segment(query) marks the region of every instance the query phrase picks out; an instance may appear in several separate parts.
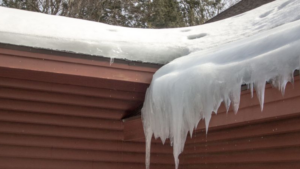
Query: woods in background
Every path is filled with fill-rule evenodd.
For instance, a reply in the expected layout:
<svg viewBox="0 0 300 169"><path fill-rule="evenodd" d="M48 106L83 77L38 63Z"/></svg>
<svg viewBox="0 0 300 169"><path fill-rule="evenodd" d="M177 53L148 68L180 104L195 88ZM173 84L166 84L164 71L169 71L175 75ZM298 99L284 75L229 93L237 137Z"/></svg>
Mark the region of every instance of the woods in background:
<svg viewBox="0 0 300 169"><path fill-rule="evenodd" d="M2 0L0 5L2 6L21 9L54 15L58 15L95 21L109 24L129 27L152 28L169 28L191 26L198 25L203 23L223 10L227 4L221 0Z"/></svg>

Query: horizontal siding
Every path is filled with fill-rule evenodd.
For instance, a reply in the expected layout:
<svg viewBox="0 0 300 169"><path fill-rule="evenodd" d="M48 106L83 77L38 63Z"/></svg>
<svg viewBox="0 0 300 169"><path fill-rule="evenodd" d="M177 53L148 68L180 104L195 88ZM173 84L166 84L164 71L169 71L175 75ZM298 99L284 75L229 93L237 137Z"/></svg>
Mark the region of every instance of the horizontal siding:
<svg viewBox="0 0 300 169"><path fill-rule="evenodd" d="M6 133L35 135L46 136L69 137L76 138L97 139L100 140L121 140L123 139L123 135L122 131L109 130L105 130L86 128L72 127L60 126L46 125L36 124L24 123L6 122L2 122L1 120L0 127L0 132Z"/></svg>
<svg viewBox="0 0 300 169"><path fill-rule="evenodd" d="M284 162L264 163L248 163L240 164L234 163L233 159L231 164L212 164L214 165L208 164L203 164L193 165L189 166L189 169L200 169L198 168L205 169L298 169L300 166L300 162Z"/></svg>
<svg viewBox="0 0 300 169"><path fill-rule="evenodd" d="M100 169L98 168L105 169L140 169L145 168L145 164L129 163L118 163L112 162L114 163L104 162L85 161L71 160L49 160L43 159L21 158L11 158L3 157L5 158L0 158L0 168L11 169L24 169L22 168L31 169L54 169L52 168L59 169ZM155 164L151 166L151 169L174 169L174 165L155 165Z"/></svg>
<svg viewBox="0 0 300 169"><path fill-rule="evenodd" d="M26 80L22 80L10 78L0 77L0 86L3 87L8 87L12 88L25 89L39 91L52 92L64 94L80 95L87 96L116 99L127 100L132 100L143 101L144 99L144 95L146 95L142 92L130 92L114 90L110 89L96 88L79 86L73 85L69 85L54 83L49 83L36 81Z"/></svg>
<svg viewBox="0 0 300 169"><path fill-rule="evenodd" d="M187 145L185 149L184 154L189 155L205 153L220 153L240 151L249 151L263 149L267 149L291 147L299 147L300 145L300 132L294 132L290 133L286 133L273 135L266 135L253 137L249 137L240 139L213 141L215 142L206 142L201 144L194 143L196 144L191 144Z"/></svg>
<svg viewBox="0 0 300 169"><path fill-rule="evenodd" d="M10 145L0 145L0 157L3 156L7 157L30 158L48 159L61 160L71 160L86 161L109 162L132 163L139 163L144 164L145 162L144 153L122 152L123 153L117 152L106 151L94 150L89 150L67 149L56 148L34 147ZM169 155L153 154L151 159L153 163L160 164L173 164L173 158Z"/></svg>
<svg viewBox="0 0 300 169"><path fill-rule="evenodd" d="M76 106L59 104L49 103L40 102L28 101L13 99L0 98L0 109L6 110L19 111L32 112L39 113L52 114L76 116L85 117L103 118L104 119L118 120L122 118L124 115L124 110L106 109L82 106Z"/></svg>
<svg viewBox="0 0 300 169"><path fill-rule="evenodd" d="M63 115L51 114L39 113L27 112L19 111L1 110L0 108L0 121L9 122L16 122L33 124L50 125L60 126L73 127L77 127L97 129L102 129L117 130L122 131L123 129L123 125L121 121L89 117L71 116Z"/></svg>
<svg viewBox="0 0 300 169"><path fill-rule="evenodd" d="M213 141L228 140L244 138L250 137L261 136L286 133L300 131L300 117L293 117L295 118L287 119L279 119L273 121L254 124L250 124L236 127L219 130L208 132L207 137L204 132L196 133L193 138L194 139L188 139L187 144L200 143Z"/></svg>
<svg viewBox="0 0 300 169"><path fill-rule="evenodd" d="M134 168L144 168L145 160L145 143L129 142L123 141L123 132L124 126L121 118L126 114L129 109L134 109L142 103L141 97L145 93L132 93L112 91L99 88L92 89L80 86L75 86L64 84L54 84L43 82L2 77L0 77L0 168L10 169L39 168L73 168ZM174 162L171 147L160 144L152 144L152 168L174 168Z"/></svg>
<svg viewBox="0 0 300 169"><path fill-rule="evenodd" d="M34 135L22 134L0 133L0 145L14 145L18 146L39 147L43 147L50 148L48 147L57 148L67 149L88 150L99 150L104 151L121 152L119 151L126 152L141 153L145 153L145 143L129 142L110 140L87 139L81 138L64 137L50 136L46 136ZM161 144L152 144L151 152L155 154L171 154L172 150L170 146L164 146Z"/></svg>
<svg viewBox="0 0 300 169"><path fill-rule="evenodd" d="M51 92L44 92L25 89L7 88L1 87L0 90L0 98L13 99L27 101L39 102L48 103L52 103L66 105L72 105L90 107L100 108L107 109L123 110L134 109L142 103L141 101L137 102L138 101L131 101L116 99L96 97L81 96L68 94L64 94Z"/></svg>
<svg viewBox="0 0 300 169"><path fill-rule="evenodd" d="M255 150L239 152L224 153L224 154L220 153L216 154L206 154L200 155L186 156L183 161L184 164L207 164L228 163L253 163L274 162L295 162L300 161L300 149L298 148L290 147L292 148L282 148L266 150Z"/></svg>
<svg viewBox="0 0 300 169"><path fill-rule="evenodd" d="M145 168L145 143L142 123L139 117L123 122L122 118L137 110L142 105L146 90L155 71L153 68L143 68L133 67L117 64L111 67L101 62L89 61L77 58L54 56L47 60L52 54L43 54L9 50L1 50L0 44L0 58L4 58L11 65L0 64L0 169L99 169L138 169ZM209 133L205 134L203 121L200 123L192 138L187 138L184 151L180 156L180 169L192 169L196 168L207 169L280 169L284 168L295 169L300 168L300 116L300 90L296 89L300 84L299 78L295 78L295 89L289 83L284 96L267 84L264 111L260 112L260 107L256 97L252 99L249 91L242 91L240 110L236 116L231 109L227 115L224 107L220 107L218 115L214 115L210 124ZM153 140L151 147L151 169L174 169L174 161L171 147L168 140L165 146L158 140ZM80 69L88 69L88 71L109 70L113 69L114 80L110 79L109 74L99 76L95 73L90 76L85 72L77 74L70 71L82 62ZM37 70L29 66L41 62L45 64L59 62L58 69L51 69L50 65L46 66L47 71L43 72L43 66L39 65ZM19 63L25 56L24 66ZM67 70L60 66L67 64ZM125 69L125 73L117 72Z"/></svg>

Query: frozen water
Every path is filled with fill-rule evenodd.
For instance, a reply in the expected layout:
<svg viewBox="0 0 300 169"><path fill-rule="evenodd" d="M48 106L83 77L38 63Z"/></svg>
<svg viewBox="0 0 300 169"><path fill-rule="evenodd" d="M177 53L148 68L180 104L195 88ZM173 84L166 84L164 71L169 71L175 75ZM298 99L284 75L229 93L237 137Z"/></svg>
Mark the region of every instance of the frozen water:
<svg viewBox="0 0 300 169"><path fill-rule="evenodd" d="M255 91L263 111L265 86L268 80L284 94L286 84L293 81L293 72L300 67L300 22L299 17L289 20L295 15L290 8L300 10L300 1L294 0L274 2L240 16L240 22L243 18L252 22L259 22L260 19L269 18L268 22L254 24L248 28L243 27L238 33L246 32L255 28L263 29L263 27L268 27L268 30L258 32L254 34L226 44L220 45L209 49L192 52L188 55L174 60L160 69L155 73L151 84L147 91L146 98L142 111L142 117L147 144L146 167L149 168L150 160L150 146L152 135L156 138L161 138L163 143L169 137L173 147L173 151L175 163L177 168L179 164L178 156L183 151L186 138L189 132L191 134L201 119L205 119L206 129L207 132L212 112L216 112L223 101L228 111L230 104L236 114L238 110L240 100L241 84L248 84L253 96L253 89ZM270 9L273 11L264 16L266 17L261 18L262 14ZM229 20L214 24L221 26ZM254 16L255 13L257 17L249 18L248 15ZM226 28L220 31L227 31Z"/></svg>

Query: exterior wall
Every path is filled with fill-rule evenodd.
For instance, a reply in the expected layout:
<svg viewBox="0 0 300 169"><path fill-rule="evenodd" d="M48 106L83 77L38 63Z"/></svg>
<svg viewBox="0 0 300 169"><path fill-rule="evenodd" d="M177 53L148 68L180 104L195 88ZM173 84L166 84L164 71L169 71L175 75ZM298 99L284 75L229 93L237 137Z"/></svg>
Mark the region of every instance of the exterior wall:
<svg viewBox="0 0 300 169"><path fill-rule="evenodd" d="M98 90L93 91L94 93L83 92L91 89L80 86L76 86L76 90L71 91L75 86L51 83L47 83L9 78L0 77L0 168L11 169L99 169L137 169L144 168L145 156L145 143L136 143L123 141L123 123L118 116L110 116L109 114L122 114L122 110L116 106L116 111L103 105L103 98L95 96ZM164 147L161 145L154 146L153 150L156 155L152 157L153 163L153 168L173 168L173 161L170 147ZM68 93L63 93L59 90L65 88L69 88ZM82 102L79 100L87 100L89 104ZM83 93L78 95L78 90ZM38 85L38 89L33 87ZM103 113L108 114L103 117ZM111 103L115 100L109 100Z"/></svg>
<svg viewBox="0 0 300 169"><path fill-rule="evenodd" d="M145 144L140 142L125 142L123 132L124 127L122 119L140 106L143 102L145 91L151 80L153 74L158 66L153 68L149 65L143 67L121 63L116 59L114 64L109 65L109 60L96 60L99 58L89 58L81 59L79 55L68 56L64 53L60 53L5 45L0 45L0 165L0 169L105 169L139 169L145 167ZM152 147L154 154L153 159L153 168L174 168L171 148L159 144Z"/></svg>
<svg viewBox="0 0 300 169"><path fill-rule="evenodd" d="M145 167L145 150L144 135L141 121L139 117L123 122L122 119L142 104L145 91L151 80L150 78L157 68L137 67L117 63L112 66L105 66L104 61L86 60L48 53L44 51L28 51L6 48L0 45L0 168L11 169L129 169L140 169ZM256 96L252 99L248 90L242 92L239 112L235 115L231 109L227 115L224 106L220 108L218 114L213 116L210 125L208 135L205 134L203 120L199 125L192 138L188 138L183 152L180 156L180 169L192 169L196 168L209 169L219 168L224 169L298 169L300 165L300 81L297 76L294 85L288 84L284 97L278 90L267 84L266 89L264 111L260 112L260 107ZM172 150L168 143L162 145L159 140L154 140L151 149L151 169L174 169ZM92 71L100 72L112 72L113 77L100 75ZM73 70L85 64L84 72L77 72ZM50 63L53 67L47 67Z"/></svg>
<svg viewBox="0 0 300 169"><path fill-rule="evenodd" d="M241 0L240 2L236 4L219 14L213 18L207 21L206 23L209 23L221 20L237 15L248 11L256 8L267 3L274 1L275 0Z"/></svg>

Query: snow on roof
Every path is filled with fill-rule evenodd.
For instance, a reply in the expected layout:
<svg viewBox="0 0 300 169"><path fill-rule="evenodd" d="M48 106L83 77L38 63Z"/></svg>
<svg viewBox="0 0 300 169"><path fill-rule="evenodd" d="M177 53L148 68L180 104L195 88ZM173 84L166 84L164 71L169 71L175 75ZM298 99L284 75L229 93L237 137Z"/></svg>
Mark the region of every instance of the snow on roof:
<svg viewBox="0 0 300 169"><path fill-rule="evenodd" d="M292 21L297 20L300 16L297 6L298 1L292 1L288 4L279 5L284 1L278 1L246 13L219 22L192 27L169 29L145 29L127 28L116 26L112 26L100 23L65 17L48 15L39 13L0 7L0 42L3 43L62 51L72 52L114 58L126 59L134 61L138 61L162 64L168 63L176 58L187 55L194 52L215 47L229 42L238 40ZM289 15L287 18L287 10Z"/></svg>
<svg viewBox="0 0 300 169"><path fill-rule="evenodd" d="M277 88L284 94L286 84L293 81L293 74L295 70L300 68L300 0L279 0L254 10L236 17L205 26L194 27L190 30L207 33L207 36L194 41L196 44L189 48L192 52L188 55L174 60L160 69L155 73L150 86L147 91L146 97L142 111L142 116L146 140L146 167L149 168L150 160L150 146L152 136L159 137L163 142L169 137L173 147L173 151L176 168L178 168L179 162L178 156L183 151L186 138L189 132L192 137L193 130L197 127L200 120L204 118L207 131L211 118L212 112L217 113L219 106L223 102L228 111L231 104L235 113L238 111L240 100L241 84L247 84L251 90L253 96L254 88L263 111L265 85L267 81ZM202 48L198 44L205 46L206 50L201 50Z"/></svg>

